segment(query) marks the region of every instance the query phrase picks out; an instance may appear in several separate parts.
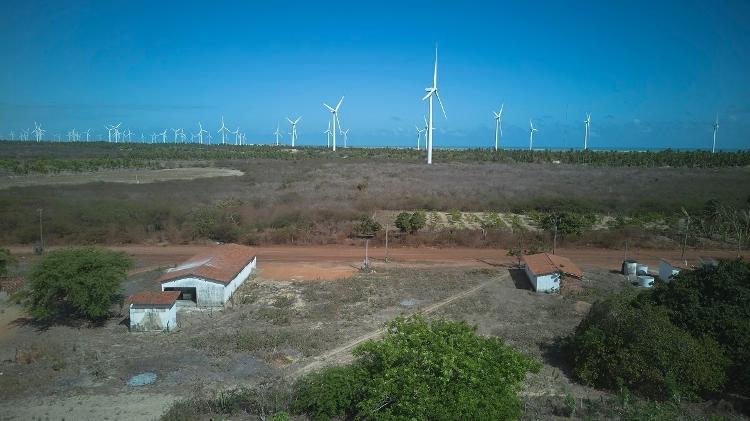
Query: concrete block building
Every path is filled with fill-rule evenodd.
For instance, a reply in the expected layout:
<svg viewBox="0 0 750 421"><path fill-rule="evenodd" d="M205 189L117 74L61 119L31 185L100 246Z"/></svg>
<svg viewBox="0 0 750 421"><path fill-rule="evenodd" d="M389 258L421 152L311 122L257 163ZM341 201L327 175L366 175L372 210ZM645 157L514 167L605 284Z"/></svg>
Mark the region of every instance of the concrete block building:
<svg viewBox="0 0 750 421"><path fill-rule="evenodd" d="M583 275L582 271L568 259L562 256L545 253L523 256L523 261L525 265L525 272L534 290L538 292L559 292L561 287L561 278L566 275L581 279Z"/></svg>
<svg viewBox="0 0 750 421"><path fill-rule="evenodd" d="M209 251L195 256L174 268L170 269L158 279L162 291L179 291L178 301L192 302L199 306L222 306L226 303L236 290L252 273L255 269L257 260L255 250L249 247L235 244L224 244L213 248Z"/></svg>
<svg viewBox="0 0 750 421"><path fill-rule="evenodd" d="M180 294L178 291L168 291L166 292L142 292L134 295L128 298L127 303L129 308L130 324L130 330L138 332L147 331L168 331L172 330L177 326L176 315L176 302Z"/></svg>

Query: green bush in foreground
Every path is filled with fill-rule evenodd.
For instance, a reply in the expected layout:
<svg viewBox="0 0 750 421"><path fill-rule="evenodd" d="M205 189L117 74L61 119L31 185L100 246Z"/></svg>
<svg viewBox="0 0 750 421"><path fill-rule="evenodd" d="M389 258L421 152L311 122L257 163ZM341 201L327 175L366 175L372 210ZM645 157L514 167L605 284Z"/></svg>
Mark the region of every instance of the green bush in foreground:
<svg viewBox="0 0 750 421"><path fill-rule="evenodd" d="M657 284L652 293L652 301L667 308L670 318L675 325L689 332L694 336L706 336L715 340L722 348L731 361L728 371L731 388L746 394L750 392L750 312L750 264L739 260L720 262L717 267L707 266L691 271L683 271L671 282Z"/></svg>
<svg viewBox="0 0 750 421"><path fill-rule="evenodd" d="M474 328L465 323L441 320L428 322L419 315L406 319L398 319L386 325L388 331L382 340L366 342L355 349L356 362L348 366L331 368L306 376L297 384L292 408L297 412L306 414L313 419L320 420L336 417L375 419L515 419L522 413L517 393L528 372L538 371L540 364L507 346L499 338L478 336Z"/></svg>
<svg viewBox="0 0 750 421"><path fill-rule="evenodd" d="M35 266L29 277L28 288L23 298L27 308L34 319L45 322L61 316L81 317L95 321L107 318L110 307L120 296L120 286L132 264L129 258L122 253L91 247L84 247L52 251Z"/></svg>
<svg viewBox="0 0 750 421"><path fill-rule="evenodd" d="M571 337L567 338L564 345L566 353L570 357L575 375L588 384L613 390L624 386L651 398L663 399L677 395L691 397L721 390L725 380L725 371L728 361L715 341L710 338L696 338L673 324L665 308L652 305L631 291L626 291L595 304Z"/></svg>

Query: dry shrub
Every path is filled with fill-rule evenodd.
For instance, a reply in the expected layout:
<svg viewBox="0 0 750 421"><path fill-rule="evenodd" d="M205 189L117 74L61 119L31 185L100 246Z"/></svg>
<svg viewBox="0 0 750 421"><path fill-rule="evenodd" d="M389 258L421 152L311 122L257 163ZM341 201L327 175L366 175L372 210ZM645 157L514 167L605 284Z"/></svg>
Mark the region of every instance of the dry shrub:
<svg viewBox="0 0 750 421"><path fill-rule="evenodd" d="M18 364L30 364L38 360L42 357L43 353L36 345L31 345L29 346L16 348L15 361Z"/></svg>

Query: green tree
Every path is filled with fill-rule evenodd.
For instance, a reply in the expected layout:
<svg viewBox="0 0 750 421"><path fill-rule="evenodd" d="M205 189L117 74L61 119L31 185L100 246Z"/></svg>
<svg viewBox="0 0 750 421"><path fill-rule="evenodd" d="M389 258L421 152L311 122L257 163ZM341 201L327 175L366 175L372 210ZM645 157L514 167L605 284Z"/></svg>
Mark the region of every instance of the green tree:
<svg viewBox="0 0 750 421"><path fill-rule="evenodd" d="M330 368L303 378L297 386L293 408L316 419L340 417L380 420L411 419L515 419L521 415L521 405L517 395L528 372L538 371L541 364L505 345L499 338L478 336L475 328L461 322L440 320L428 321L419 315L407 319L401 318L387 324L386 336L378 341L369 341L354 349L356 361L348 366Z"/></svg>
<svg viewBox="0 0 750 421"><path fill-rule="evenodd" d="M8 249L0 249L0 277L4 277L8 275L10 267L16 264L15 258L13 257Z"/></svg>
<svg viewBox="0 0 750 421"><path fill-rule="evenodd" d="M126 277L127 271L132 265L130 259L123 253L92 247L83 247L58 250L51 252L36 265L29 276L29 289L24 297L25 304L33 318L39 321L47 322L61 316L69 316L80 317L96 321L104 319L108 316L110 307L121 295L121 284Z"/></svg>
<svg viewBox="0 0 750 421"><path fill-rule="evenodd" d="M716 342L710 338L696 338L672 323L665 308L648 303L647 295L638 295L629 290L594 304L588 315L581 321L574 334L564 341L565 352L571 361L575 375L588 384L613 390L624 386L650 397L663 398L679 395L691 397L720 390L725 381L726 358Z"/></svg>
<svg viewBox="0 0 750 421"><path fill-rule="evenodd" d="M362 216L357 223L355 223L352 229L352 233L355 235L370 236L375 234L382 229L382 225L369 216Z"/></svg>
<svg viewBox="0 0 750 421"><path fill-rule="evenodd" d="M653 303L667 307L670 320L677 326L686 330L695 336L707 336L717 341L731 361L728 371L731 384L746 393L750 392L750 368L747 363L750 359L750 264L739 260L719 262L718 266L705 266L692 271L683 271L671 281L657 283L652 293Z"/></svg>
<svg viewBox="0 0 750 421"><path fill-rule="evenodd" d="M411 219L411 215L406 212L400 212L397 216L393 224L402 232L406 233L412 231Z"/></svg>
<svg viewBox="0 0 750 421"><path fill-rule="evenodd" d="M423 211L415 211L411 216L409 221L411 228L410 232L415 233L425 227L427 219L426 213Z"/></svg>

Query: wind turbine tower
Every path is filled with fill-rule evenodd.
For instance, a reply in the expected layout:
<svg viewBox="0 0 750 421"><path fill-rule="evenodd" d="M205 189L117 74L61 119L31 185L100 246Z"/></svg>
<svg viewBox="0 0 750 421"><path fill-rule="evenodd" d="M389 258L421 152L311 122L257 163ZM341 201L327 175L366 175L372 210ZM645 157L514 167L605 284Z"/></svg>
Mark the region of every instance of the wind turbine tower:
<svg viewBox="0 0 750 421"><path fill-rule="evenodd" d="M495 151L497 151L499 146L499 141L502 134L502 115L504 107L504 103L503 103L498 113L493 111L494 117L496 121L495 140Z"/></svg>
<svg viewBox="0 0 750 421"><path fill-rule="evenodd" d="M529 150L532 150L533 144L533 139L534 133L538 131L538 129L534 128L533 124L531 119L529 120L530 126L530 137Z"/></svg>
<svg viewBox="0 0 750 421"><path fill-rule="evenodd" d="M590 114L587 113L584 121L585 127L584 147L584 151L588 149L588 142L590 130L590 126L591 118Z"/></svg>
<svg viewBox="0 0 750 421"><path fill-rule="evenodd" d="M277 128L274 134L276 138L276 146L280 145L279 144L279 140L282 134L281 134L279 125L277 123Z"/></svg>
<svg viewBox="0 0 750 421"><path fill-rule="evenodd" d="M433 78L433 82L432 86L425 89L427 93L421 100L425 100L429 99L428 113L427 144L427 164L432 164L433 131L434 130L433 123L433 97L437 97L439 103L441 107L444 116L447 120L447 115L438 93L437 82L437 75L438 53L437 46L435 49L435 57Z"/></svg>
<svg viewBox="0 0 750 421"><path fill-rule="evenodd" d="M335 108L331 107L325 103L322 104L332 113L332 148L334 152L336 149L336 128L338 120L338 111L343 101L344 97L342 96ZM340 122L339 125L340 127Z"/></svg>
<svg viewBox="0 0 750 421"><path fill-rule="evenodd" d="M322 133L325 133L327 136L327 148L330 148L331 136L331 123L329 120L327 130Z"/></svg>
<svg viewBox="0 0 750 421"><path fill-rule="evenodd" d="M208 133L207 131L203 129L202 125L199 121L199 129L198 136L200 144L203 144L203 135L204 133Z"/></svg>
<svg viewBox="0 0 750 421"><path fill-rule="evenodd" d="M36 122L34 122L35 128L33 131L34 135L35 133L36 141L39 142L41 141L41 137L46 131L42 129L41 125Z"/></svg>
<svg viewBox="0 0 750 421"><path fill-rule="evenodd" d="M344 137L344 147L347 148L348 148L348 135L349 129L345 129L347 130L341 130L341 133Z"/></svg>
<svg viewBox="0 0 750 421"><path fill-rule="evenodd" d="M713 126L713 138L712 153L715 153L716 143L716 138L719 127L718 114L717 112L715 122Z"/></svg>
<svg viewBox="0 0 750 421"><path fill-rule="evenodd" d="M221 127L218 131L218 133L221 133L222 137L222 145L226 145L226 133L231 133L226 127L224 122L224 118L222 115L221 122Z"/></svg>
<svg viewBox="0 0 750 421"><path fill-rule="evenodd" d="M297 133L296 126L301 119L301 116L296 119L297 120L292 120L287 117L287 119L291 125L292 126L290 136L291 134L291 143L292 147L295 147L295 145L297 138Z"/></svg>

